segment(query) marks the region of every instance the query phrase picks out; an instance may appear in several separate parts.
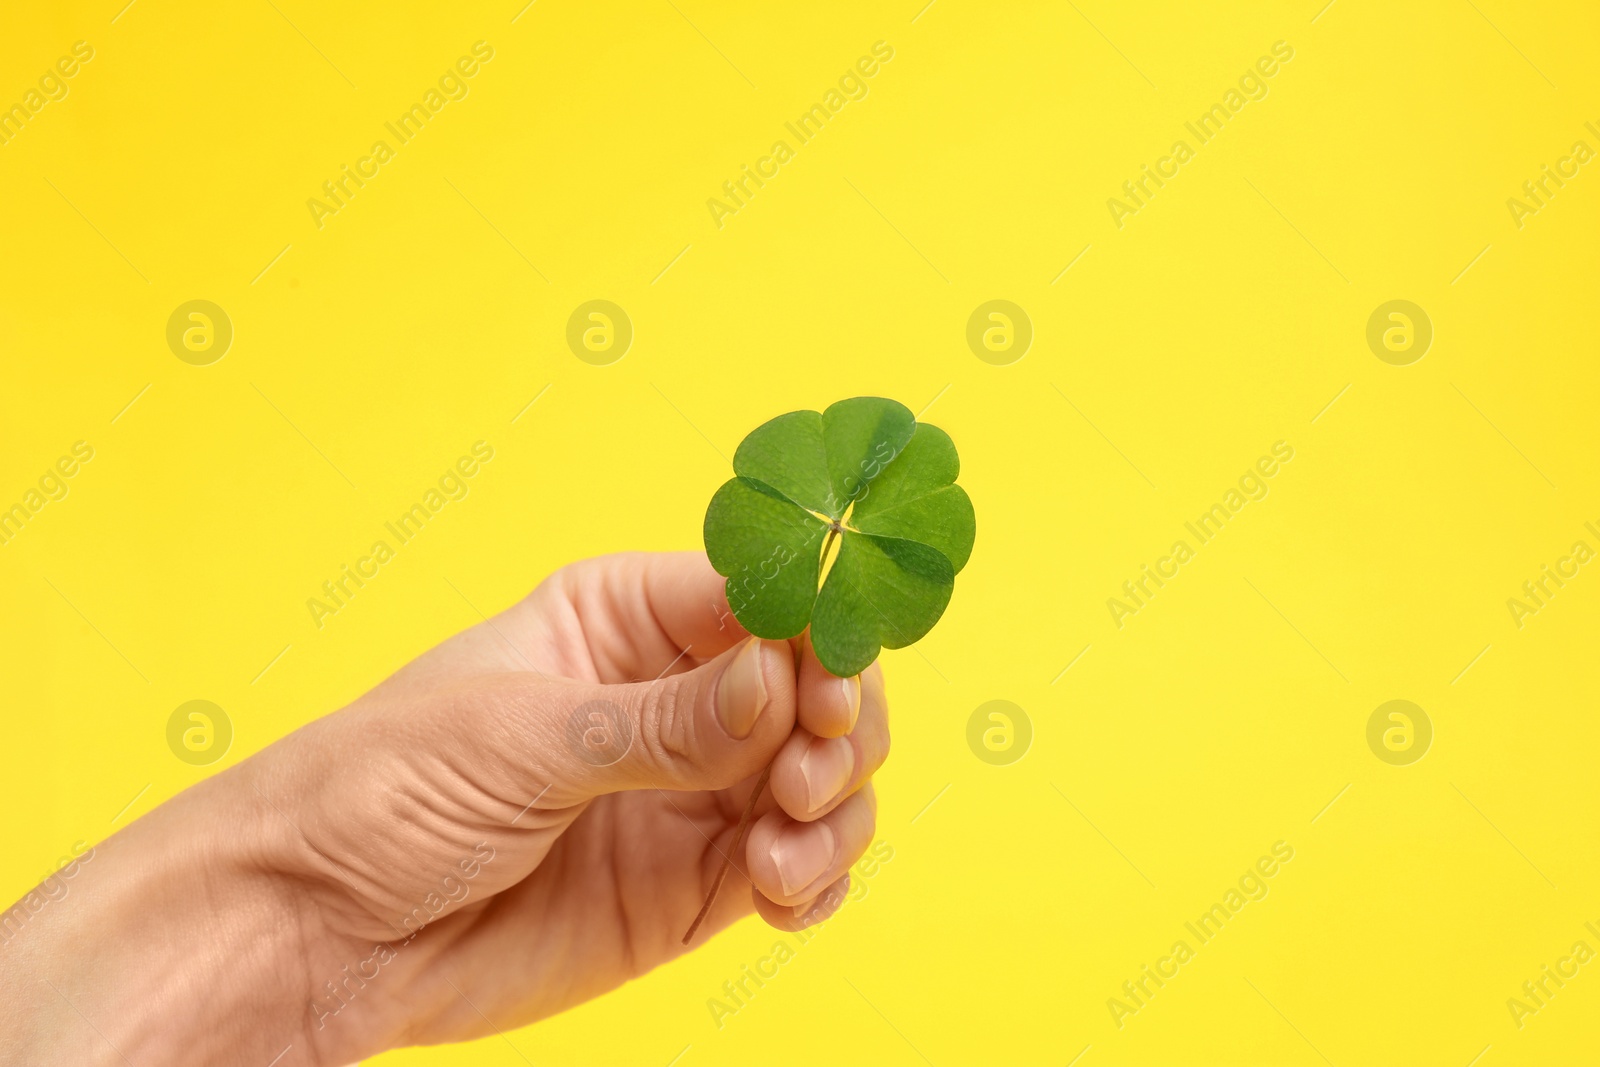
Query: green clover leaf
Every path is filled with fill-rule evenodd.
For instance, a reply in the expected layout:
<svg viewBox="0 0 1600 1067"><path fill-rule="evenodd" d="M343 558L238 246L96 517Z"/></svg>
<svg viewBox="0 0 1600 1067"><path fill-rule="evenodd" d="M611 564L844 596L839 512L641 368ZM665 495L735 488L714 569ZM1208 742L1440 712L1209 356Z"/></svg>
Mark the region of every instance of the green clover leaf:
<svg viewBox="0 0 1600 1067"><path fill-rule="evenodd" d="M726 580L727 598L737 619L751 634L768 639L793 638L810 626L812 643L822 664L836 676L853 676L871 664L882 647L901 648L923 637L940 618L952 594L955 575L967 564L975 537L975 514L967 492L955 484L960 462L950 437L891 399L860 397L836 402L824 412L796 411L777 417L750 432L734 456L735 477L719 487L705 514L704 537L711 564ZM839 544L824 577L823 570L836 540Z"/></svg>

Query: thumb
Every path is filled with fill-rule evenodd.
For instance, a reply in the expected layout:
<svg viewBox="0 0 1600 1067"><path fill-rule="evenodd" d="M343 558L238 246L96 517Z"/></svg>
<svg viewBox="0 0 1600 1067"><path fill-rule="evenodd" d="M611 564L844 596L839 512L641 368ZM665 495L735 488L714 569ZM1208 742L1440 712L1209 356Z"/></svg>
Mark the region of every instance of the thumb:
<svg viewBox="0 0 1600 1067"><path fill-rule="evenodd" d="M693 670L653 681L613 685L517 677L489 704L499 706L502 736L507 725L514 730L508 757L531 777L545 780L525 783L535 790L549 789L541 806L574 804L605 793L646 788L691 791L727 788L757 773L770 762L795 727L797 686L794 652L788 642L751 638Z"/></svg>

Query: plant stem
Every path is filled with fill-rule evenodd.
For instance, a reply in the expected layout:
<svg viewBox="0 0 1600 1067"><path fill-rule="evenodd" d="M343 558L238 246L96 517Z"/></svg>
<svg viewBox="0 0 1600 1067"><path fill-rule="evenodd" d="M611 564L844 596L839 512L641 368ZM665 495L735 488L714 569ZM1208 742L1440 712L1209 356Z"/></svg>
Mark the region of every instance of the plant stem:
<svg viewBox="0 0 1600 1067"><path fill-rule="evenodd" d="M729 851L723 854L723 861L703 905L682 940L682 944L687 945L708 914L716 899L732 863L732 857L738 853L753 816L757 801L766 788L772 769L770 762L759 776L747 802L736 829L735 837Z"/></svg>
<svg viewBox="0 0 1600 1067"><path fill-rule="evenodd" d="M842 531L838 522L832 522L822 549L819 564L819 590L823 579L822 571L826 566L832 544Z"/></svg>

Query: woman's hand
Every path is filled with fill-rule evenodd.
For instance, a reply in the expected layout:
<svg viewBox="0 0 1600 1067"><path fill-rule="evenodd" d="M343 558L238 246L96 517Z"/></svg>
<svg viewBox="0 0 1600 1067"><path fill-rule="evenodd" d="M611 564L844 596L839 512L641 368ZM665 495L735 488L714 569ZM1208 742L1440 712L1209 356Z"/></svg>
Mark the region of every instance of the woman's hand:
<svg viewBox="0 0 1600 1067"><path fill-rule="evenodd" d="M752 640L729 612L720 579L700 553L616 555L564 567L517 605L429 651L344 710L314 722L163 806L98 848L69 895L8 941L2 1045L59 1055L69 1046L81 1062L266 1063L289 1047L277 1065L347 1063L397 1045L462 1040L520 1026L603 993L688 950L679 943L721 864L756 776L772 761L771 787L695 944L753 910L787 931L826 919L844 898L848 870L873 839L875 803L869 781L890 748L883 680L877 665L853 680L828 675L805 643Z"/></svg>

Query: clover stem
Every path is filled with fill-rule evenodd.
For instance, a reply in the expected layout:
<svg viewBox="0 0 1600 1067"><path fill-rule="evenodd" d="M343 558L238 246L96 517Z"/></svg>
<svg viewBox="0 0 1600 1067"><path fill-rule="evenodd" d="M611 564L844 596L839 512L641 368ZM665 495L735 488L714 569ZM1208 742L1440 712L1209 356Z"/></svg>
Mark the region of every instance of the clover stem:
<svg viewBox="0 0 1600 1067"><path fill-rule="evenodd" d="M736 829L735 836L730 850L723 854L723 861L702 906L680 943L687 945L708 914L718 895L732 862L732 857L738 853L752 818L758 799L766 788L772 769L770 762L759 776L747 802Z"/></svg>
<svg viewBox="0 0 1600 1067"><path fill-rule="evenodd" d="M829 568L829 555L835 540L841 535L842 527L838 521L830 522L828 533L821 551L818 583L820 588Z"/></svg>

